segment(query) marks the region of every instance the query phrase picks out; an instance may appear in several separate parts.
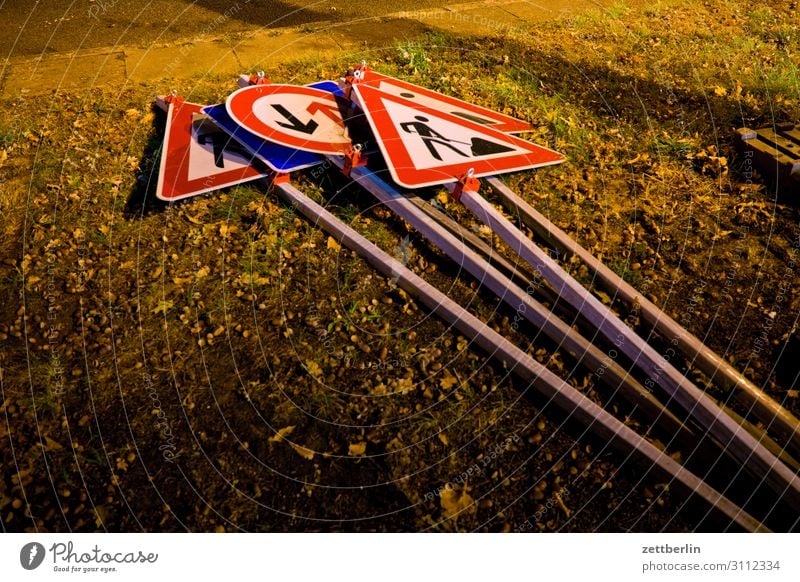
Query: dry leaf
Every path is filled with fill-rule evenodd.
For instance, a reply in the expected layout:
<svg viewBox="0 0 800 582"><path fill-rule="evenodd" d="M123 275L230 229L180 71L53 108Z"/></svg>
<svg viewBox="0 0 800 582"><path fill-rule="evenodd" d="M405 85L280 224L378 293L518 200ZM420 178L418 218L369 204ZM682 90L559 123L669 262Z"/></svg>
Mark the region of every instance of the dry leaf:
<svg viewBox="0 0 800 582"><path fill-rule="evenodd" d="M367 442L359 442L357 443L353 443L349 444L348 451L348 456L360 456L365 454L366 450Z"/></svg>
<svg viewBox="0 0 800 582"><path fill-rule="evenodd" d="M219 228L219 234L223 239L227 237L238 229L235 225L230 225L222 223Z"/></svg>
<svg viewBox="0 0 800 582"><path fill-rule="evenodd" d="M445 519L455 518L463 512L473 513L476 509L473 498L465 491L457 491L449 487L445 487L442 491L440 497L440 502L444 515Z"/></svg>
<svg viewBox="0 0 800 582"><path fill-rule="evenodd" d="M294 425L291 425L278 430L275 436L269 437L269 442L279 442L283 440L283 438L291 434L295 427Z"/></svg>
<svg viewBox="0 0 800 582"><path fill-rule="evenodd" d="M44 448L46 452L50 452L62 450L63 446L59 443L51 438L47 436L45 436Z"/></svg>
<svg viewBox="0 0 800 582"><path fill-rule="evenodd" d="M318 378L322 376L322 370L318 364L312 360L308 360L306 363L306 367L309 373L314 377Z"/></svg>
<svg viewBox="0 0 800 582"><path fill-rule="evenodd" d="M327 247L328 249L339 250L341 247L339 243L332 237L329 236L327 240Z"/></svg>
<svg viewBox="0 0 800 582"><path fill-rule="evenodd" d="M606 305L611 305L612 301L611 297L606 293L602 291L596 290L594 292L596 296L600 299L602 303Z"/></svg>
<svg viewBox="0 0 800 582"><path fill-rule="evenodd" d="M307 460L312 460L314 456L314 451L301 446L290 442L291 447L302 457Z"/></svg>
<svg viewBox="0 0 800 582"><path fill-rule="evenodd" d="M440 379L440 387L445 390L449 390L451 388L457 383L457 379L453 376L448 374Z"/></svg>
<svg viewBox="0 0 800 582"><path fill-rule="evenodd" d="M171 301L163 301L163 300L158 303L157 307L153 309L152 313L155 314L162 313L166 314L175 304Z"/></svg>

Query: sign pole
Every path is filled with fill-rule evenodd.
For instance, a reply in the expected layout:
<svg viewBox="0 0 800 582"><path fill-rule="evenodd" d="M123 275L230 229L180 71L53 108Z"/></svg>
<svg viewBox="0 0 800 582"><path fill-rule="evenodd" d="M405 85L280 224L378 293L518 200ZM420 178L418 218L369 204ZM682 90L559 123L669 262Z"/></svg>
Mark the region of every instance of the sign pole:
<svg viewBox="0 0 800 582"><path fill-rule="evenodd" d="M766 482L795 508L800 509L800 477L793 472L765 447L716 406L705 393L684 376L651 346L629 328L595 297L570 276L538 246L525 236L496 209L478 194L464 189L460 201L482 222L488 226L504 240L506 244L551 284L561 297L588 319L604 337L632 360L634 364L649 376L646 387L658 385L716 438L746 467L752 467L763 475Z"/></svg>
<svg viewBox="0 0 800 582"><path fill-rule="evenodd" d="M596 434L626 454L635 454L656 469L669 477L671 482L681 486L688 494L698 496L704 500L717 512L746 531L769 531L764 525L699 478L557 376L434 287L313 201L287 182L275 184L275 188L283 200L302 213L313 223L320 226L345 246L358 253L383 275L396 278L398 285L421 300L423 304L495 358L507 364L513 373L537 389L546 397L589 427Z"/></svg>

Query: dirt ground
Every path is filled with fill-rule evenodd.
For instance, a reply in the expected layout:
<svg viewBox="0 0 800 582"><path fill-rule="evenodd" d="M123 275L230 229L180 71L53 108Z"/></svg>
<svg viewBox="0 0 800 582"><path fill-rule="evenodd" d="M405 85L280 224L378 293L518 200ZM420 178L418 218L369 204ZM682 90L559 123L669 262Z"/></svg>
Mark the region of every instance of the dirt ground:
<svg viewBox="0 0 800 582"><path fill-rule="evenodd" d="M19 96L3 103L0 121L0 295L7 298L0 306L0 453L5 470L0 481L0 521L6 531L714 531L729 526L646 467L617 454L382 277L259 185L243 186L166 207L152 197L163 121L151 101L167 88L156 84L47 99ZM756 6L674 0L634 11L625 5L528 30L499 29L493 36L451 37L436 33L333 62L312 61L266 71L273 81L304 83L339 76L355 59L366 58L374 68L530 121L537 129L523 136L567 154L568 163L506 178L516 191L797 415L800 293L794 285L800 234L794 188L780 193L733 148L733 129L798 119L798 29L794 3L761 2ZM514 314L391 214L333 172L309 172L293 179L296 185L501 331L579 389L643 431L646 423L596 385L591 375L530 328L510 329ZM175 81L181 94L194 103L220 103L233 88L233 78ZM793 528L769 493L757 489L752 509L779 529ZM465 226L492 240L457 203L435 190L428 193ZM709 381L687 362L677 362L701 387ZM725 487L730 466L723 463L710 480ZM753 483L743 481L730 495L740 499ZM625 317L628 307L615 302L612 307ZM575 264L575 276L590 281ZM709 384L713 396L729 399Z"/></svg>

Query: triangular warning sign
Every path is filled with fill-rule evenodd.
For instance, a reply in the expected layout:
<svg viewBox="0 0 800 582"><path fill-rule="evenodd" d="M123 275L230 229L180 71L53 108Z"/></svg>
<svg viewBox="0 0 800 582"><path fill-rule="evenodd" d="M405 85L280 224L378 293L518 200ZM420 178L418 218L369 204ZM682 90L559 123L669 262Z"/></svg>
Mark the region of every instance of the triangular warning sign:
<svg viewBox="0 0 800 582"><path fill-rule="evenodd" d="M559 153L466 119L427 107L403 97L388 94L367 85L356 84L353 88L355 96L375 134L376 139L393 178L400 185L411 188L436 185L455 181L472 169L475 177L534 168L564 162L564 157Z"/></svg>
<svg viewBox="0 0 800 582"><path fill-rule="evenodd" d="M398 97L402 97L420 105L448 113L465 120L474 122L507 133L517 133L534 129L529 123L501 113L398 79L379 73L367 68L362 74L356 85L363 86L368 86Z"/></svg>
<svg viewBox="0 0 800 582"><path fill-rule="evenodd" d="M256 163L244 152L238 153L230 147L237 144L206 117L200 114L202 106L176 99L169 103L165 133L162 149L156 197L162 200L174 201L260 178L268 174L269 170Z"/></svg>

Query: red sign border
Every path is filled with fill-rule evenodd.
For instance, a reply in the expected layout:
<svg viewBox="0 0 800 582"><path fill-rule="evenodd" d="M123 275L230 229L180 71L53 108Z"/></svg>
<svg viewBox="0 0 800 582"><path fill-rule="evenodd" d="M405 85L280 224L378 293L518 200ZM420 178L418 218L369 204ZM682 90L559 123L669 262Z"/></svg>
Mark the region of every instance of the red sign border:
<svg viewBox="0 0 800 582"><path fill-rule="evenodd" d="M339 103L332 93L311 87L282 84L264 84L241 88L230 95L226 101L226 109L233 120L242 127L252 133L264 139L288 147L305 151L327 155L343 155L348 146L344 144L334 144L327 142L299 139L281 132L267 125L252 115L252 107L256 100L264 96L277 93L298 94L320 98L321 101L334 105L338 108ZM340 126L345 129L343 118Z"/></svg>
<svg viewBox="0 0 800 582"><path fill-rule="evenodd" d="M193 113L199 113L204 106L187 102L180 103L170 102L167 113L167 121L162 148L156 197L163 201L172 202L239 184L270 175L268 170L263 171L253 166L220 173L192 180L188 179L189 163L188 158L192 136L191 127ZM165 195L165 190L171 193L180 192L176 195Z"/></svg>
<svg viewBox="0 0 800 582"><path fill-rule="evenodd" d="M449 96L427 88L368 69L365 74L364 80L357 82L358 87L365 85L383 92L379 86L381 82L387 82L416 92L426 97L440 101L466 110L496 122L490 125L478 124L482 127L488 127L506 133L520 133L533 130L533 126L527 122L457 98ZM405 99L413 103L414 99ZM455 116L459 119L465 118ZM447 110L442 112L449 113ZM422 105L428 107L430 105Z"/></svg>
<svg viewBox="0 0 800 582"><path fill-rule="evenodd" d="M469 121L451 114L424 106L405 98L386 93L370 86L360 83L353 86L359 103L373 130L379 147L385 159L388 168L395 182L407 188L417 188L442 184L456 181L472 167L475 177L487 176L507 172L518 171L562 163L565 159L562 154L484 125ZM435 168L417 169L400 136L384 107L371 108L370 104L375 100L389 100L417 110L422 113L443 119L497 140L527 150L528 153L518 153L503 157L498 157L483 161L479 160L445 165ZM550 154L542 160L542 153ZM399 147L389 150L397 143Z"/></svg>

